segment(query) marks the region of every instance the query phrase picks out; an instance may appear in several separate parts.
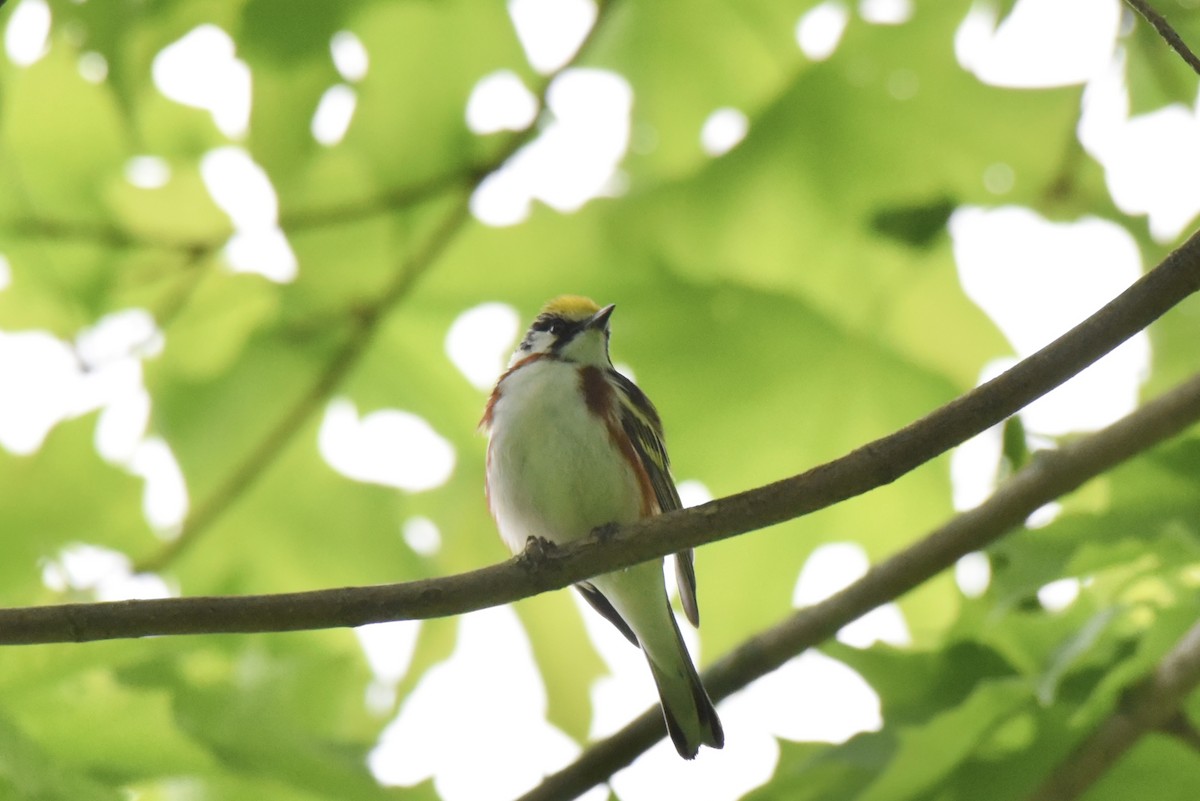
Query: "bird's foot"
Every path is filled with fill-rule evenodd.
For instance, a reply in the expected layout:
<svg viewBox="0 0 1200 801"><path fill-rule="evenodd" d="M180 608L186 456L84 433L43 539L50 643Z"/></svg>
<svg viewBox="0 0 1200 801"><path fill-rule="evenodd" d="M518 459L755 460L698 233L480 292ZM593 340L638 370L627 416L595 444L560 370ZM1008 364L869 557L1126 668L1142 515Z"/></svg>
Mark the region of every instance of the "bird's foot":
<svg viewBox="0 0 1200 801"><path fill-rule="evenodd" d="M599 543L605 543L612 540L620 529L619 523L611 522L606 524L599 526L592 530L591 534Z"/></svg>
<svg viewBox="0 0 1200 801"><path fill-rule="evenodd" d="M557 549L556 544L545 538L537 536L531 536L527 538L525 546L518 557L519 562L528 568L533 569L545 564L548 560L551 553Z"/></svg>

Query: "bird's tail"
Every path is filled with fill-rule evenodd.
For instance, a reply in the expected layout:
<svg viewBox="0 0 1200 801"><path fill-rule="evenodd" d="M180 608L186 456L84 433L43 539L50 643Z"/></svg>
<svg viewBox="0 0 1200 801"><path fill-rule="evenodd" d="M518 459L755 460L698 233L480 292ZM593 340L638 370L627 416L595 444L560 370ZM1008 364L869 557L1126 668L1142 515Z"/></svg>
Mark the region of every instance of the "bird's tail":
<svg viewBox="0 0 1200 801"><path fill-rule="evenodd" d="M683 641L673 615L669 615L676 631L677 653L664 658L647 653L648 661L657 687L668 732L680 757L693 760L702 744L718 749L723 748L724 738L722 726L714 706L705 689Z"/></svg>

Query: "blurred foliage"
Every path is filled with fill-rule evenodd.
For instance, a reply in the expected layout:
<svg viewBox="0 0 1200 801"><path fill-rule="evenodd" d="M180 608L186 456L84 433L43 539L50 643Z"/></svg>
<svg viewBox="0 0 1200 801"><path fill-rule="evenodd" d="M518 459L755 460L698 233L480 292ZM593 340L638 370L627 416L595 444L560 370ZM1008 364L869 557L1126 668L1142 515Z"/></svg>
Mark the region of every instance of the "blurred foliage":
<svg viewBox="0 0 1200 801"><path fill-rule="evenodd" d="M1129 228L1152 265L1168 248L1113 205L1098 165L1073 146L1082 89L1014 90L985 86L956 63L953 39L972 2L920 2L903 25L870 25L853 10L835 55L813 63L796 47L794 27L812 0L615 1L578 66L617 71L632 87L631 149L621 164L623 190L567 215L536 203L524 223L498 228L467 221L404 292L385 295L461 195L520 138L470 133L463 112L476 81L502 68L539 87L502 3L252 0L51 2L49 51L28 68L0 58L0 244L12 281L0 294L0 329L49 331L68 342L109 312L147 308L163 330L164 348L143 362L152 409L149 427L178 457L193 509L204 506L359 336L364 348L338 385L324 388L239 495L162 572L184 594L256 593L442 576L504 558L481 497L484 445L475 428L485 396L452 367L442 345L456 316L481 303L500 300L529 318L545 298L568 290L618 303L613 349L663 410L678 479L699 479L717 497L794 474L902 426L973 386L983 366L1011 348L959 286L945 224L959 205L1025 204L1056 220L1096 214ZM753 799L1018 799L1095 724L1198 615L1200 440L1184 440L1122 467L1071 498L1051 526L1017 533L992 550L992 585L971 599L943 576L898 601L914 638L911 648L826 646L879 692L886 726L840 745L784 743L775 775ZM435 797L429 782L406 792L378 788L365 762L388 717L367 712L362 698L372 676L352 633L308 633L29 647L0 651L0 799L265 799ZM894 552L952 514L946 457L872 493L811 517L710 546L698 553L707 662L784 616L805 558L821 543L855 541L875 560ZM164 547L142 516L140 479L96 455L93 415L60 424L34 455L0 454L0 601L13 606L62 599L42 583L42 568L70 543L94 543L143 561ZM316 434L329 396L349 397L363 413L394 407L420 415L457 450L456 468L444 487L413 494L343 478L319 456ZM240 145L269 175L300 270L291 284L230 272L223 249L232 225L206 191L199 160L214 147ZM205 23L226 29L252 76L253 107L247 136L231 143L206 112L166 100L151 81L152 59L165 47ZM550 722L581 740L591 727L589 687L602 670L565 592L517 604L547 685ZM1088 798L1174 797L1200 780L1197 754L1162 735L1145 740ZM1121 39L1135 113L1195 98L1198 83L1145 24L1129 17ZM315 142L309 125L322 93L341 80L330 56L330 38L343 29L356 33L371 59L346 138L332 148ZM1156 390L1195 368L1196 311L1185 307L1152 330ZM425 624L396 704L453 648L454 621ZM721 106L744 110L750 132L729 154L711 158L699 145L703 121ZM1073 605L1053 614L1037 603L1037 589L1061 577L1087 577ZM139 189L124 178L128 159L148 153L171 168L164 186ZM414 552L398 533L414 515L431 518L443 534L436 554ZM1014 469L1031 457L1017 420L1005 428L1004 459ZM1200 27L1193 4L1163 3L1188 41ZM1012 170L1012 186L999 195L984 186L985 170L1000 162ZM85 81L78 66L85 52L105 58L106 80ZM18 391L0 374L0 396ZM2 28L22 1L0 11Z"/></svg>

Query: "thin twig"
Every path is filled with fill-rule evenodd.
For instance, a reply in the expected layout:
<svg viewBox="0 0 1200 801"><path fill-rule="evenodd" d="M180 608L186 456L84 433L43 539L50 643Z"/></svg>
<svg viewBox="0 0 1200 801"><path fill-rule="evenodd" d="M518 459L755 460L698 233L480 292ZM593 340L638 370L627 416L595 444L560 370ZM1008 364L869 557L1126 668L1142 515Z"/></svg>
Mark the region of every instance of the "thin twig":
<svg viewBox="0 0 1200 801"><path fill-rule="evenodd" d="M1164 17L1157 12L1146 0L1125 0L1129 5L1151 24L1163 39L1196 73L1200 76L1200 59L1196 56Z"/></svg>
<svg viewBox="0 0 1200 801"><path fill-rule="evenodd" d="M1200 752L1200 731L1188 717L1183 709L1178 709L1175 714L1164 723L1159 726L1159 731L1173 737L1178 741L1186 745L1194 751Z"/></svg>
<svg viewBox="0 0 1200 801"><path fill-rule="evenodd" d="M1127 693L1111 716L1073 750L1029 797L1028 801L1070 801L1079 797L1111 768L1142 736L1166 725L1178 714L1185 699L1200 683L1200 623L1196 623L1162 660L1150 676Z"/></svg>
<svg viewBox="0 0 1200 801"><path fill-rule="evenodd" d="M0 222L0 230L16 236L32 239L92 243L118 250L139 248L150 250L176 251L188 256L215 252L228 240L229 232L225 231L210 237L190 238L132 232L111 223L41 217L22 217Z"/></svg>
<svg viewBox="0 0 1200 801"><path fill-rule="evenodd" d="M1154 269L1089 319L1010 370L903 429L802 474L697 507L629 524L606 538L607 546L591 538L552 550L535 564L524 558L455 576L390 585L259 596L171 599L0 610L0 644L91 640L166 634L294 630L359 625L372 622L453 615L522 598L620 568L808 514L887 483L1002 420L1095 361L1193 291L1200 282L1200 237L1198 233ZM1153 416L1167 401L1166 397L1131 416L1140 425L1155 425Z"/></svg>
<svg viewBox="0 0 1200 801"><path fill-rule="evenodd" d="M1177 434L1200 419L1200 374L1176 389L1127 416L1110 427L1056 451L1041 454L1009 480L985 503L956 517L920 541L872 568L863 578L824 601L794 613L790 618L745 642L705 671L702 679L714 699L724 698L782 666L789 659L835 635L844 625L878 607L901 596L954 565L963 555L982 549L1022 523L1033 511L1141 452ZM664 735L661 712L651 708L617 733L590 746L576 762L549 777L518 801L564 801L578 796L632 762Z"/></svg>
<svg viewBox="0 0 1200 801"><path fill-rule="evenodd" d="M293 233L351 223L377 216L399 212L456 190L469 188L479 175L494 169L497 163L493 157L483 164L460 167L407 186L386 190L352 201L309 209L286 210L280 213L279 225L285 232ZM191 238L144 232L133 232L111 223L38 217L22 217L0 222L0 230L22 238L93 243L117 250L139 249L177 251L189 256L215 253L227 243L232 232L227 230L205 237Z"/></svg>
<svg viewBox="0 0 1200 801"><path fill-rule="evenodd" d="M1151 27L1147 27L1149 36L1131 36L1128 40L1128 59L1138 58L1146 61L1148 67L1147 73L1153 79L1158 90L1165 97L1190 104L1196 91L1188 85L1191 81L1177 70L1178 65L1175 60L1178 56L1168 47L1164 49L1162 39Z"/></svg>
<svg viewBox="0 0 1200 801"><path fill-rule="evenodd" d="M469 188L480 171L489 172L498 164L494 158L490 158L485 165L477 166L458 167L406 186L383 191L373 195L339 204L309 209L286 210L281 212L279 223L281 228L289 232L322 228L355 222L381 214L392 213L410 208L452 191Z"/></svg>

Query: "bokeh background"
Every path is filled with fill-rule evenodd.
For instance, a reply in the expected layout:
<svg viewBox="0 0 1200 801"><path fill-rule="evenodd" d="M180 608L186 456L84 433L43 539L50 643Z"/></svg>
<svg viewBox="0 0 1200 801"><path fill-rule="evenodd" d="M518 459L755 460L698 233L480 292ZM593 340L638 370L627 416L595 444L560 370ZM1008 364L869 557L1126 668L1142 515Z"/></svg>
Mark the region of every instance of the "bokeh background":
<svg viewBox="0 0 1200 801"><path fill-rule="evenodd" d="M1146 24L1114 0L929 1L484 0L9 0L0 22L0 604L300 590L447 575L506 558L483 503L480 410L516 339L545 299L568 291L615 303L613 356L659 405L684 502L696 503L794 474L907 424L1027 355L1107 301L1178 244L1200 207L1198 80ZM511 799L655 702L641 656L564 591L453 619L329 631L8 648L0 651L0 799ZM1018 799L1097 722L1200 613L1200 450L1184 437L1039 512L1024 531L845 629L833 640L720 704L728 746L685 764L662 742L591 799ZM1194 370L1200 311L1188 302L1058 392L896 483L813 516L702 548L697 557L704 631L688 641L705 664L984 498L1033 451L1107 424ZM1200 760L1183 738L1148 737L1087 798L1193 798ZM1158 2L1188 42L1200 43L1200 16L1186 0Z"/></svg>

